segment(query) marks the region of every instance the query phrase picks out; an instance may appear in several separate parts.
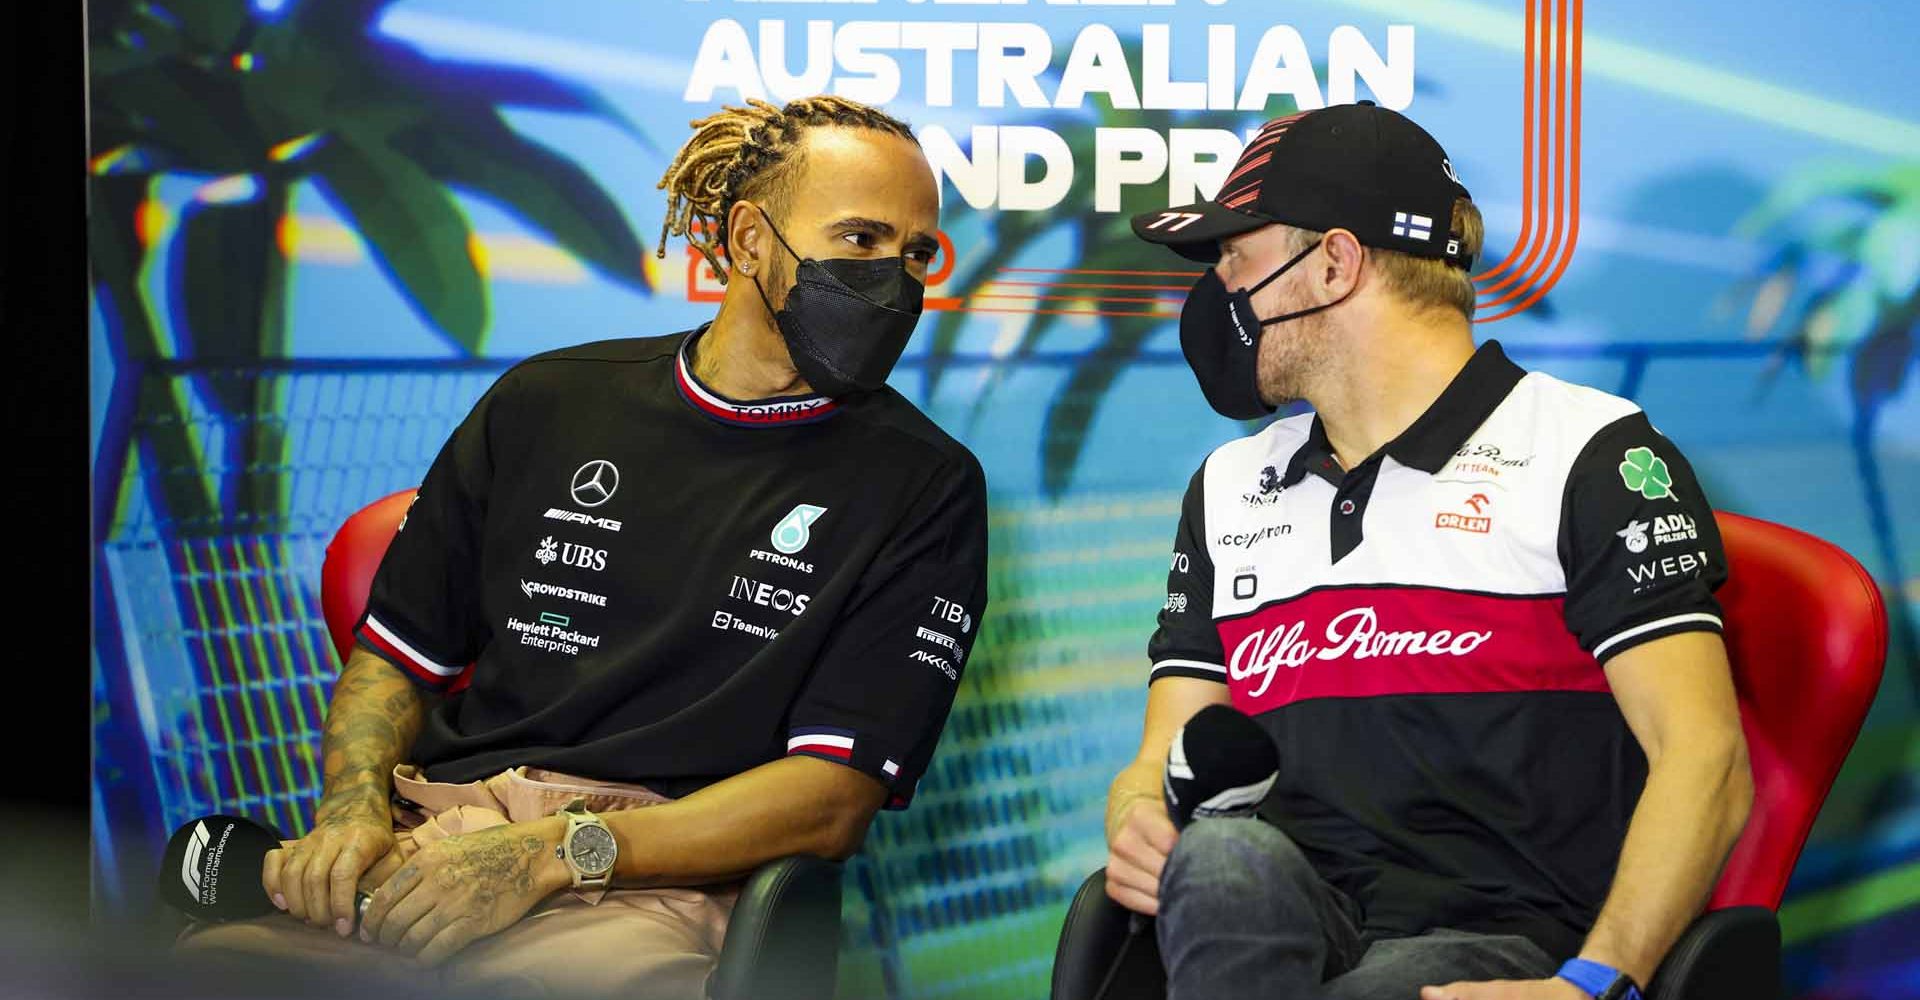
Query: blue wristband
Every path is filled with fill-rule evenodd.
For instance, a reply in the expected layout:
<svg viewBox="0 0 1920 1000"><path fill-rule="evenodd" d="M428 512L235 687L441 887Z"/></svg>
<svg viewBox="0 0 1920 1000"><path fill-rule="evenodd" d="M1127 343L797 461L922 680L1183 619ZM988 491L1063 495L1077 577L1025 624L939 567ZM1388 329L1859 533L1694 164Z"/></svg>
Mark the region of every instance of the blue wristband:
<svg viewBox="0 0 1920 1000"><path fill-rule="evenodd" d="M1619 971L1597 962L1578 958L1567 960L1556 974L1558 978L1566 979L1593 997L1602 998L1620 980L1626 977ZM1645 1000L1637 987L1629 977L1625 993L1607 996L1606 1000L1618 997L1622 1000Z"/></svg>

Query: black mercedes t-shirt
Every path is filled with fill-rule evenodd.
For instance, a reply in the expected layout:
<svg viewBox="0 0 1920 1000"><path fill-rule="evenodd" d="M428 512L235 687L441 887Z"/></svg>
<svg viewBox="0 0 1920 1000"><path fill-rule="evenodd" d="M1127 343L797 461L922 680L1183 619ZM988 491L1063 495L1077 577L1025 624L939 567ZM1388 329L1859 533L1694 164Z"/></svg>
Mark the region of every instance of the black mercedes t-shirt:
<svg viewBox="0 0 1920 1000"><path fill-rule="evenodd" d="M426 687L450 693L432 709L410 756L434 780L466 783L521 764L651 787L675 797L789 754L811 755L852 766L887 785L890 807L904 807L932 754L984 611L987 529L984 475L976 459L891 389L836 400L819 395L734 403L699 383L689 364L704 328L687 334L593 343L540 355L512 367L481 399L436 457L374 580L358 641Z"/></svg>

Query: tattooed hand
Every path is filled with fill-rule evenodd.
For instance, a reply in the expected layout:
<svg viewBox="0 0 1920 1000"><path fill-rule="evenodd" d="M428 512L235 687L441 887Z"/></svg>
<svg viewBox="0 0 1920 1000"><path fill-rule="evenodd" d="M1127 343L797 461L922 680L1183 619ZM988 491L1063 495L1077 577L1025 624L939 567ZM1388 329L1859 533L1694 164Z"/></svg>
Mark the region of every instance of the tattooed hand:
<svg viewBox="0 0 1920 1000"><path fill-rule="evenodd" d="M330 926L343 937L350 933L354 891L361 876L394 851L396 841L389 818L339 810L322 816L310 834L287 847L268 852L262 867L262 883L276 906L316 927Z"/></svg>
<svg viewBox="0 0 1920 1000"><path fill-rule="evenodd" d="M427 964L438 964L472 942L512 925L545 896L572 881L554 852L565 823L549 818L528 823L510 824L448 837L422 847L375 892L362 923L361 939L407 953Z"/></svg>
<svg viewBox="0 0 1920 1000"><path fill-rule="evenodd" d="M316 927L331 926L341 936L351 933L356 884L396 847L388 803L391 771L417 734L426 705L415 687L398 669L362 650L354 651L335 686L323 741L324 793L308 835L268 854L262 869L262 885L278 907Z"/></svg>

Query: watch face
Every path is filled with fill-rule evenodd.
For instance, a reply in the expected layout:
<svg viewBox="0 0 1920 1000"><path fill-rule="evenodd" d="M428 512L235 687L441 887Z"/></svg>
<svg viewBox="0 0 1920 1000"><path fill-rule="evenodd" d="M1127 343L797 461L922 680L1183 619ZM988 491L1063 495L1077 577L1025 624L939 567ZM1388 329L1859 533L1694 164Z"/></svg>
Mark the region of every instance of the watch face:
<svg viewBox="0 0 1920 1000"><path fill-rule="evenodd" d="M577 828L568 842L573 861L580 871L586 874L595 875L606 872L613 867L616 855L616 843L610 832L603 827L590 825Z"/></svg>

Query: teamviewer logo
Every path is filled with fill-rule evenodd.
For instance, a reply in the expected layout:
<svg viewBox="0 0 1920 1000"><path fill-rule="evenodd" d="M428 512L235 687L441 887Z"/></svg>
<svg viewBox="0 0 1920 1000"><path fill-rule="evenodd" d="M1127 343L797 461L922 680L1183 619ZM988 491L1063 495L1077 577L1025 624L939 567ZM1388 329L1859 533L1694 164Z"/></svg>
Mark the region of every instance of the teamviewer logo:
<svg viewBox="0 0 1920 1000"><path fill-rule="evenodd" d="M1426 241L1431 239L1433 218L1396 211L1394 220L1393 235Z"/></svg>

